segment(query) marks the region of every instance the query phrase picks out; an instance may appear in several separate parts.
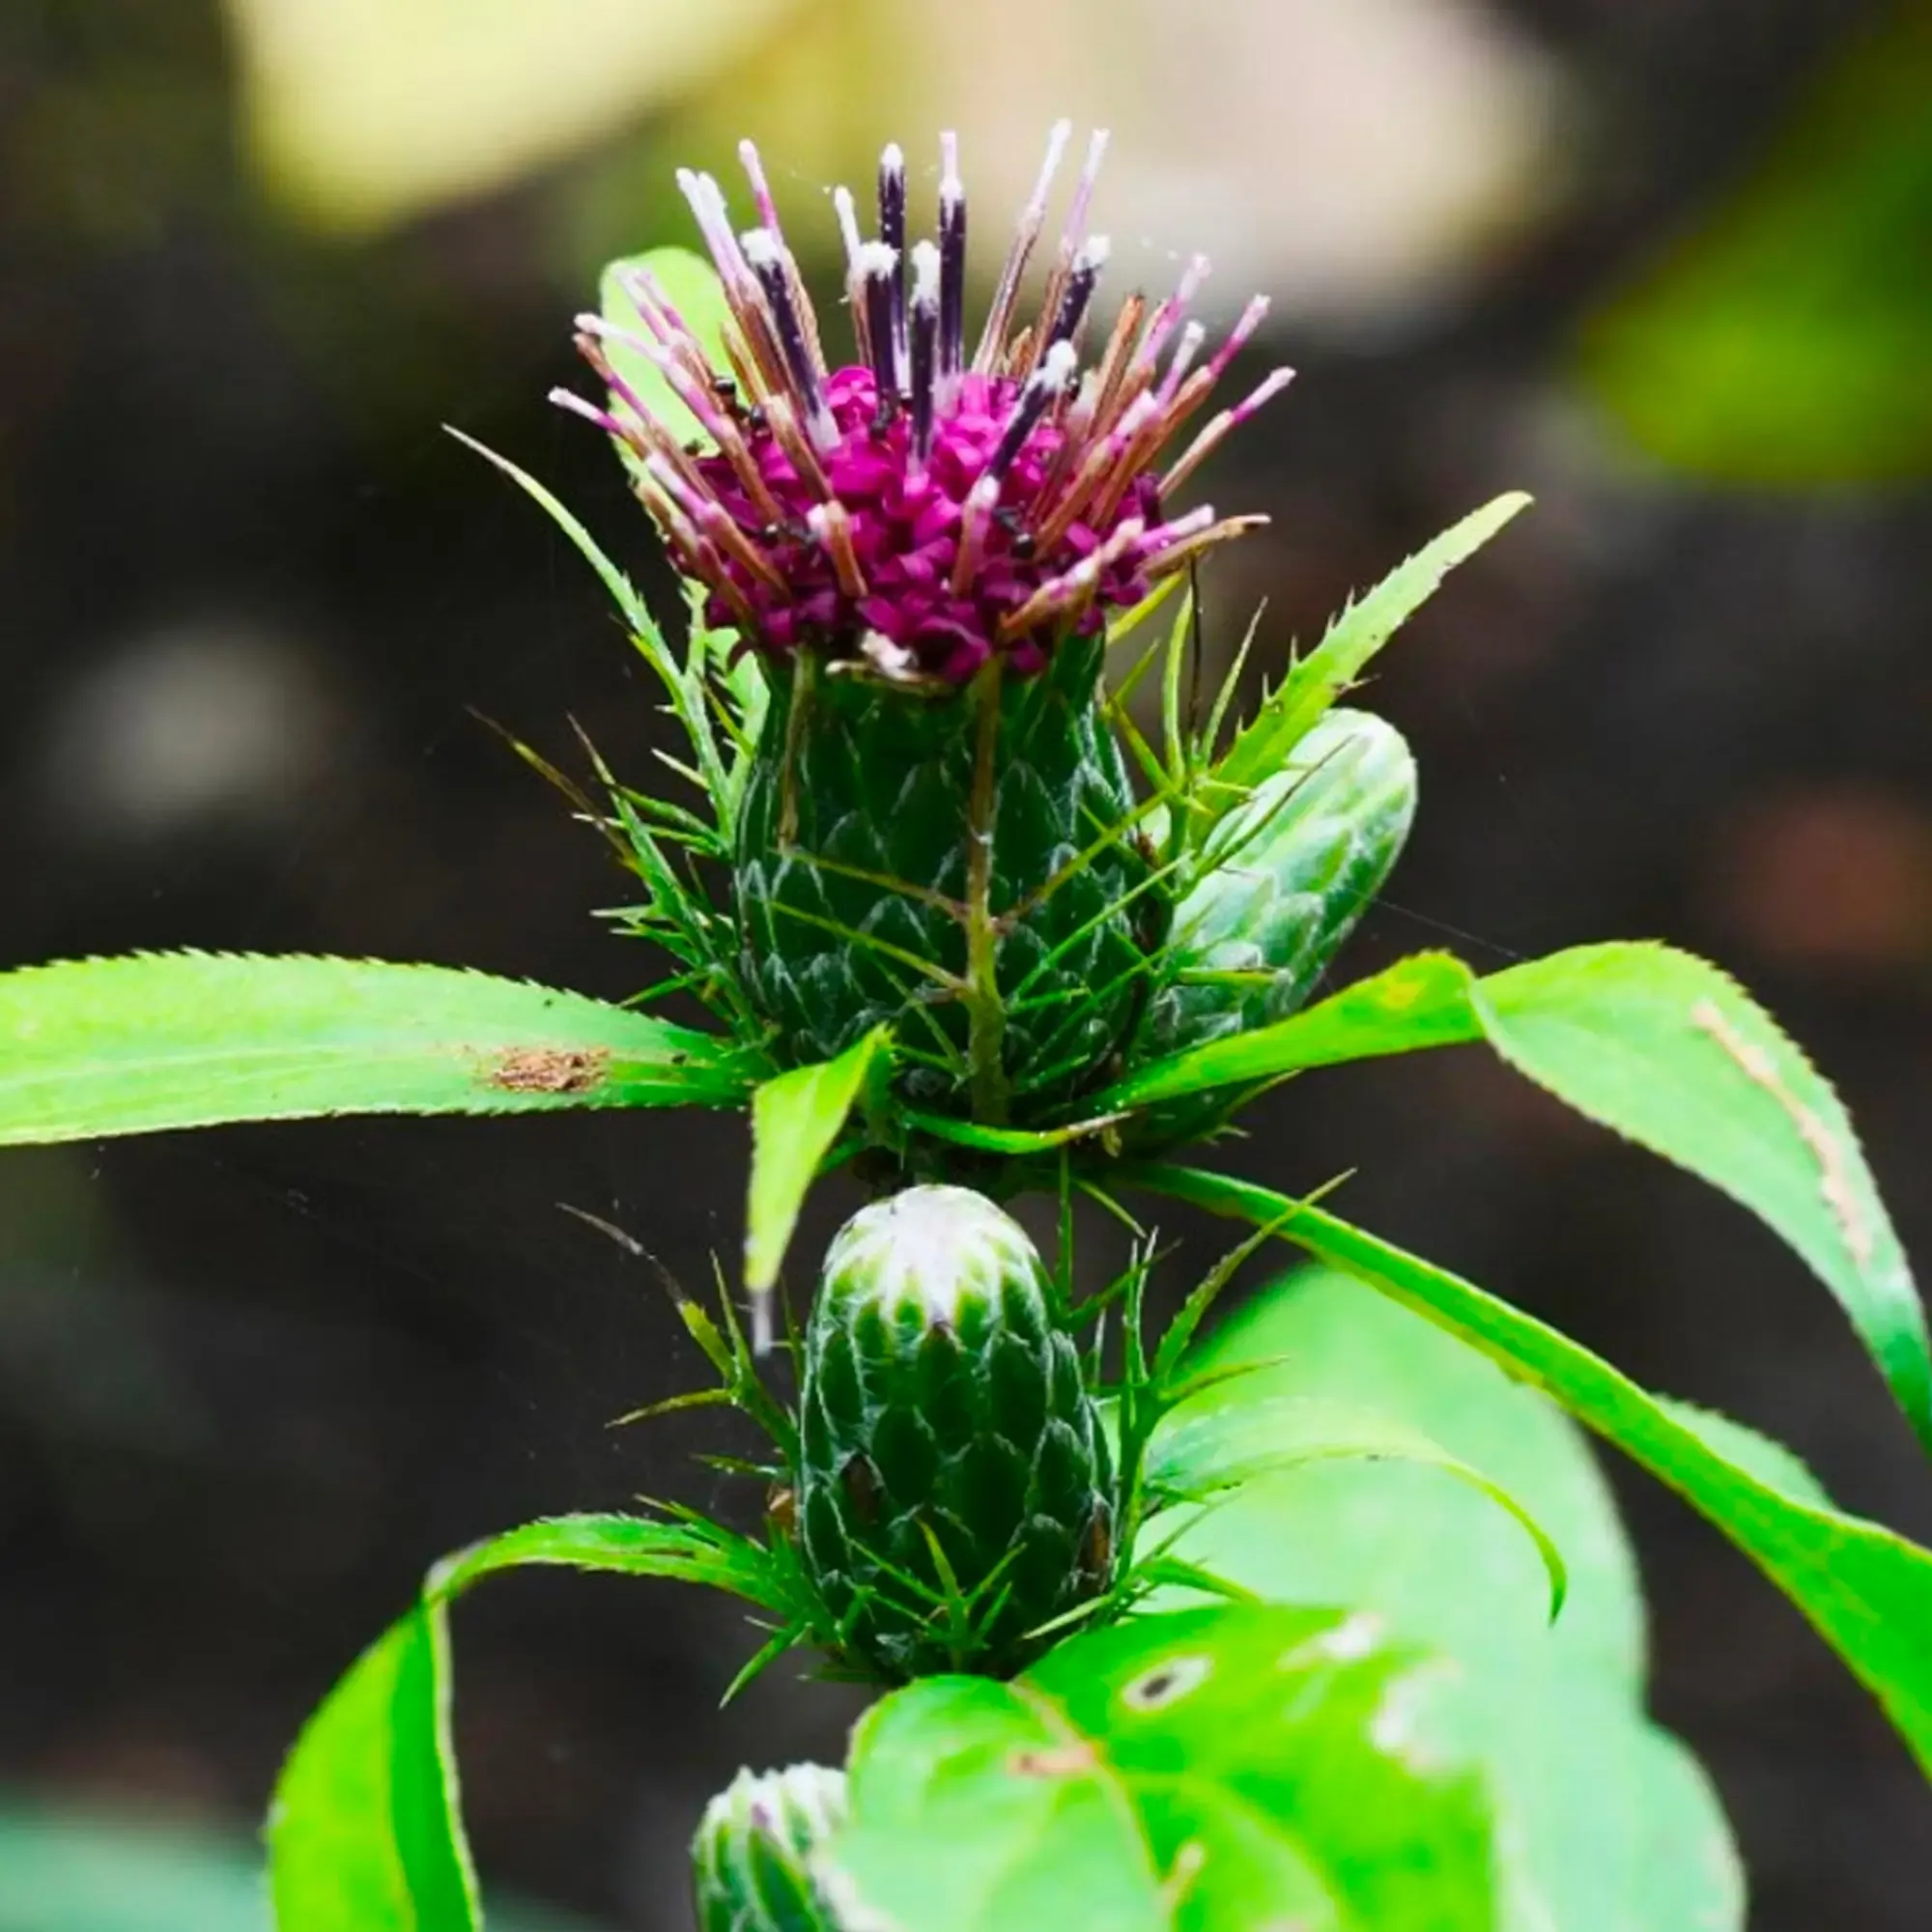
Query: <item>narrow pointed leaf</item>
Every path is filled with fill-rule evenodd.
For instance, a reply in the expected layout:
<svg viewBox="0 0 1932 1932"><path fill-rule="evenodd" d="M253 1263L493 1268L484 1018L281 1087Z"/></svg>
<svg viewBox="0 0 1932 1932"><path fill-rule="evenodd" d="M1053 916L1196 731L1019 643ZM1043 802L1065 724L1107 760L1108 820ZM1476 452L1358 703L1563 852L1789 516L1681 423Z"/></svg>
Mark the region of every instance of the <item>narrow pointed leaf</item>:
<svg viewBox="0 0 1932 1932"><path fill-rule="evenodd" d="M712 1584L775 1609L783 1598L755 1543L710 1525L605 1515L535 1521L447 1558L432 1572L419 1602L360 1658L310 1718L282 1770L267 1829L278 1932L469 1932L479 1924L475 1880L462 1821L449 1722L451 1694L446 1611L450 1600L480 1577L513 1566L556 1565Z"/></svg>
<svg viewBox="0 0 1932 1932"><path fill-rule="evenodd" d="M178 953L60 963L0 975L0 1143L50 1142L236 1122L377 1113L498 1113L578 1107L743 1104L759 1069L728 1041L567 991L451 968L339 959Z"/></svg>
<svg viewBox="0 0 1932 1932"><path fill-rule="evenodd" d="M1541 1387L1706 1515L1771 1577L1879 1701L1923 1768L1932 1770L1932 1553L1881 1525L1828 1508L1794 1490L1788 1473L1767 1482L1760 1455L1741 1458L1720 1428L1653 1397L1580 1345L1480 1288L1314 1207L1302 1206L1282 1226L1281 1236L1444 1327L1519 1378ZM1287 1196L1230 1177L1171 1166L1137 1169L1136 1183L1255 1225L1268 1225L1295 1208Z"/></svg>
<svg viewBox="0 0 1932 1932"><path fill-rule="evenodd" d="M890 1697L861 1720L847 1778L852 1822L832 1843L833 1899L853 1924L883 1921L931 1932L1006 1932L1020 1925L1063 1932L1215 1932L1229 1926L1294 1925L1308 1932L1488 1932L1496 1924L1489 1804L1462 1750L1467 1719L1452 1675L1425 1651L1369 1637L1342 1611L1245 1605L1134 1618L1104 1632L1073 1638L1014 1683L930 1677Z"/></svg>
<svg viewBox="0 0 1932 1932"><path fill-rule="evenodd" d="M1210 802L1218 796L1223 812L1282 766L1290 753L1319 719L1350 688L1400 626L1435 593L1450 570L1472 555L1532 500L1523 493L1508 493L1466 517L1401 565L1378 586L1335 617L1317 648L1297 661L1239 734L1211 775ZM1211 831L1219 811L1205 815L1192 834L1198 841Z"/></svg>
<svg viewBox="0 0 1932 1932"><path fill-rule="evenodd" d="M753 1144L746 1239L746 1281L753 1293L764 1293L775 1285L804 1201L822 1162L868 1083L890 1061L890 1032L878 1027L832 1061L794 1069L758 1087L752 1103Z"/></svg>
<svg viewBox="0 0 1932 1932"><path fill-rule="evenodd" d="M1463 1042L1481 1037L1468 996L1475 978L1463 962L1446 953L1422 953L1400 960L1380 974L1354 983L1290 1018L1164 1056L1118 1081L1087 1103L1094 1114L1106 1115L1224 1087L1264 1083L1314 1067Z"/></svg>

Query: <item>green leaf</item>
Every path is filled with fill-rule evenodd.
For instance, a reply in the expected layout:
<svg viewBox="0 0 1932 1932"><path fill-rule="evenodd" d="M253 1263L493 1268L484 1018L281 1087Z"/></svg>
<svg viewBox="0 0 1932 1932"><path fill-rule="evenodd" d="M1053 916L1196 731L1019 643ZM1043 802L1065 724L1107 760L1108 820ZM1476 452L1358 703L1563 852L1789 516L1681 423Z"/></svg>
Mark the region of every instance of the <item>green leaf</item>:
<svg viewBox="0 0 1932 1932"><path fill-rule="evenodd" d="M1798 1252L1841 1304L1921 1441L1932 1449L1932 1348L1912 1274L1847 1115L1833 1091L1765 1010L1716 966L1661 944L1615 942L1574 948L1478 980L1448 954L1418 954L1287 1020L1156 1061L1094 1098L1094 1109L1121 1110L1219 1086L1264 1083L1312 1066L1485 1038L1513 1066L1579 1112L1707 1180L1757 1215Z"/></svg>
<svg viewBox="0 0 1932 1932"><path fill-rule="evenodd" d="M60 1141L236 1122L375 1113L499 1113L590 1106L736 1106L748 1097L759 1067L727 1041L574 993L458 969L341 959L178 953L60 963L0 975L0 1144Z"/></svg>
<svg viewBox="0 0 1932 1932"><path fill-rule="evenodd" d="M1248 1182L1197 1170L1150 1165L1132 1172L1135 1183L1252 1224L1266 1225L1286 1216L1280 1237L1349 1272L1455 1334L1520 1378L1542 1387L1707 1516L1774 1579L1881 1703L1921 1765L1932 1774L1932 1651L1923 1634L1932 1625L1932 1554L1885 1527L1791 1495L1788 1481L1769 1482L1714 1443L1707 1427L1693 1426L1580 1345L1466 1281L1315 1208Z"/></svg>
<svg viewBox="0 0 1932 1932"><path fill-rule="evenodd" d="M761 1294L776 1286L783 1257L809 1189L855 1104L873 1078L890 1065L891 1030L878 1027L830 1062L796 1068L759 1086L753 1097L753 1162L748 1211L745 1264L747 1287Z"/></svg>
<svg viewBox="0 0 1932 1932"><path fill-rule="evenodd" d="M1437 1470L1480 1492L1513 1518L1533 1545L1546 1572L1549 1619L1561 1612L1567 1587L1566 1562L1556 1542L1512 1491L1445 1449L1423 1431L1401 1418L1320 1397L1282 1393L1264 1397L1247 1385L1218 1386L1185 1402L1164 1419L1150 1447L1144 1477L1152 1492L1180 1500L1201 1500L1293 1471L1349 1461L1402 1463Z"/></svg>
<svg viewBox="0 0 1932 1932"><path fill-rule="evenodd" d="M991 1932L1048 1925L1056 1932L1203 1932L1230 1926L1293 1925L1309 1932L1484 1932L1495 1922L1488 1804L1461 1747L1464 1718L1454 1677L1425 1651L1377 1640L1343 1612L1244 1605L1141 1617L1067 1642L1013 1684L940 1676L886 1698L860 1722L848 1774L852 1820L831 1846L838 1902L926 1932Z"/></svg>
<svg viewBox="0 0 1932 1932"><path fill-rule="evenodd" d="M1197 843L1210 834L1217 819L1279 768L1305 733L1341 696L1353 687L1366 668L1403 623L1433 595L1450 571L1473 554L1532 500L1523 493L1508 493L1469 515L1402 564L1370 592L1344 610L1331 623L1317 648L1295 663L1209 775L1208 809L1190 834Z"/></svg>
<svg viewBox="0 0 1932 1932"><path fill-rule="evenodd" d="M710 260L681 246L664 246L608 264L600 280L601 310L605 321L653 345L657 339L639 312L627 284L639 271L652 275L705 349L715 369L730 369L724 346L724 328L729 310L719 275ZM605 346L614 371L640 404L681 443L711 440L698 420L677 397L656 362L637 348L608 339ZM613 396L613 407L628 414L624 399Z"/></svg>
<svg viewBox="0 0 1932 1932"><path fill-rule="evenodd" d="M477 1885L459 1816L455 1762L449 1728L448 1634L441 1606L423 1602L365 1652L303 1729L278 1781L268 1826L272 1891L279 1932L464 1932L480 1924Z"/></svg>
<svg viewBox="0 0 1932 1932"><path fill-rule="evenodd" d="M478 1923L475 1880L458 1805L456 1768L449 1733L450 1685L446 1610L454 1597L480 1577L513 1566L553 1565L712 1584L782 1614L789 1606L782 1580L753 1542L698 1520L669 1522L605 1514L533 1521L446 1559L432 1571L420 1601L358 1660L306 1723L278 1779L268 1828L271 1884L280 1932L465 1932Z"/></svg>
<svg viewBox="0 0 1932 1932"><path fill-rule="evenodd" d="M1266 1083L1308 1068L1466 1041L1479 1036L1469 998L1474 977L1463 962L1446 953L1414 954L1291 1017L1154 1060L1092 1098L1093 1112L1113 1114L1221 1087Z"/></svg>
<svg viewBox="0 0 1932 1932"><path fill-rule="evenodd" d="M1698 1175L1757 1214L1803 1257L1843 1306L1921 1441L1932 1449L1932 1362L1924 1315L1904 1256L1842 1103L1802 1052L1733 980L1702 960L1662 946L1617 944L1578 948L1487 978L1476 985L1475 1008L1492 1045L1511 1065L1586 1115Z"/></svg>
<svg viewBox="0 0 1932 1932"><path fill-rule="evenodd" d="M1608 1491L1580 1432L1543 1393L1511 1380L1480 1354L1354 1279L1310 1268L1264 1292L1189 1359L1193 1371L1222 1378L1176 1418L1216 1407L1266 1417L1320 1388L1324 1401L1395 1418L1509 1492L1563 1548L1571 1585L1560 1618L1549 1623L1535 1553L1519 1529L1480 1494L1420 1465L1331 1463L1255 1480L1188 1525L1173 1552L1273 1602L1352 1605L1404 1637L1454 1658L1469 1676L1471 1719L1501 1824L1510 1932L1738 1932L1744 1921L1743 1881L1720 1809L1694 1760L1644 1716L1643 1614L1636 1569ZM1147 1543L1165 1545L1179 1515L1152 1524Z"/></svg>

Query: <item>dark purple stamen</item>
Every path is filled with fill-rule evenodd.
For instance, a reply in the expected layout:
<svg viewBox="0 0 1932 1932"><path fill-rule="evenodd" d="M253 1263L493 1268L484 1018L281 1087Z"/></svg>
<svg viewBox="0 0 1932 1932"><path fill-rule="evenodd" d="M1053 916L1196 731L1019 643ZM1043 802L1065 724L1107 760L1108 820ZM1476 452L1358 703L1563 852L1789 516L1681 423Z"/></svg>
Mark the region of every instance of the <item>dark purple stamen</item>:
<svg viewBox="0 0 1932 1932"><path fill-rule="evenodd" d="M957 136L950 132L942 135L943 171L939 203L940 303L939 354L941 375L949 379L958 376L964 368L967 208L965 190L958 172Z"/></svg>
<svg viewBox="0 0 1932 1932"><path fill-rule="evenodd" d="M859 270L863 283L872 364L879 389L881 407L900 392L898 346L899 325L895 318L895 303L901 293L898 260L889 244L882 242L866 243L860 251Z"/></svg>
<svg viewBox="0 0 1932 1932"><path fill-rule="evenodd" d="M1074 259L1060 305L1047 337L1045 347L1074 340L1085 319L1109 252L1109 244L1105 238L1094 238L1082 248Z"/></svg>
<svg viewBox="0 0 1932 1932"><path fill-rule="evenodd" d="M941 330L941 256L930 242L921 242L914 250L914 284L911 301L910 345L910 392L914 456L923 467L931 453L935 413L937 355Z"/></svg>
<svg viewBox="0 0 1932 1932"><path fill-rule="evenodd" d="M794 300L784 246L768 229L749 231L740 241L745 256L756 276L771 310L777 338L809 427L816 430L826 416L822 390L807 340L803 323Z"/></svg>
<svg viewBox="0 0 1932 1932"><path fill-rule="evenodd" d="M1070 344L1060 343L1050 349L1022 386L1009 420L983 474L989 477L1003 478L1052 402L1065 389L1078 358Z"/></svg>
<svg viewBox="0 0 1932 1932"><path fill-rule="evenodd" d="M907 217L907 188L904 156L897 143L888 145L881 156L878 179L880 241L895 252L895 266L892 280L892 314L895 365L902 376L907 364L907 319L905 279Z"/></svg>

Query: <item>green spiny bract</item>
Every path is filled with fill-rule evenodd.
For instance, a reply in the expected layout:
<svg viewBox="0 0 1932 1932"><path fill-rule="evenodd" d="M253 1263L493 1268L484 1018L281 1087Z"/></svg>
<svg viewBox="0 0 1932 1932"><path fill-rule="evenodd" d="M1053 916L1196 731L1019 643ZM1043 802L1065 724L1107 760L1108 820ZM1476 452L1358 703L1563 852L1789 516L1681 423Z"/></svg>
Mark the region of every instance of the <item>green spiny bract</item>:
<svg viewBox="0 0 1932 1932"><path fill-rule="evenodd" d="M1114 1508L1106 1445L1072 1340L1054 1321L1051 1283L1026 1232L985 1198L956 1186L919 1186L864 1208L836 1237L808 1326L802 1382L797 1506L802 1552L847 1660L893 1682L949 1668L1002 1676L1023 1667L1037 1650L1028 1634L1099 1592L1111 1581Z"/></svg>
<svg viewBox="0 0 1932 1932"><path fill-rule="evenodd" d="M1070 640L1037 677L925 695L812 668L780 675L739 816L735 885L744 983L754 1008L777 1028L779 1057L790 1065L830 1059L882 1021L894 1024L910 1099L939 1108L1018 1119L1104 1080L1145 1002L1149 958L1162 941L1165 906L1146 886L1151 868L1129 822L1135 807L1119 749L1095 703L1099 645ZM974 985L974 851L980 815L990 821L990 867L978 911L992 958L991 985ZM981 747L982 704L999 704L997 744Z"/></svg>
<svg viewBox="0 0 1932 1932"><path fill-rule="evenodd" d="M1416 766L1397 728L1372 714L1337 709L1321 720L1297 745L1288 763L1220 819L1207 844L1201 873L1175 909L1171 947L1135 1041L1134 1058L1141 1062L1286 1018L1300 1008L1391 871L1406 839L1417 803Z"/></svg>
<svg viewBox="0 0 1932 1932"><path fill-rule="evenodd" d="M811 1874L811 1861L845 1819L846 1796L843 1773L803 1763L776 1773L740 1772L728 1788L709 1802L693 1845L694 1900L699 1932L838 1932L838 1919L821 1899Z"/></svg>

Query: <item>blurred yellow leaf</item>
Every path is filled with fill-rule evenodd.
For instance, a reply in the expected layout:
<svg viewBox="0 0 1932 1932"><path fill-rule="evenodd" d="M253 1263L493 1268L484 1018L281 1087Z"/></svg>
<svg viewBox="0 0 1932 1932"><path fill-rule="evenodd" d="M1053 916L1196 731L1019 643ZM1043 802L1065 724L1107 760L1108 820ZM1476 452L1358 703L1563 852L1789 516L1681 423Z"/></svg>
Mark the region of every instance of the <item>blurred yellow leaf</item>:
<svg viewBox="0 0 1932 1932"><path fill-rule="evenodd" d="M258 167L278 197L320 224L350 230L375 229L514 180L692 88L739 56L792 7L793 0L225 0L242 71L247 140Z"/></svg>

